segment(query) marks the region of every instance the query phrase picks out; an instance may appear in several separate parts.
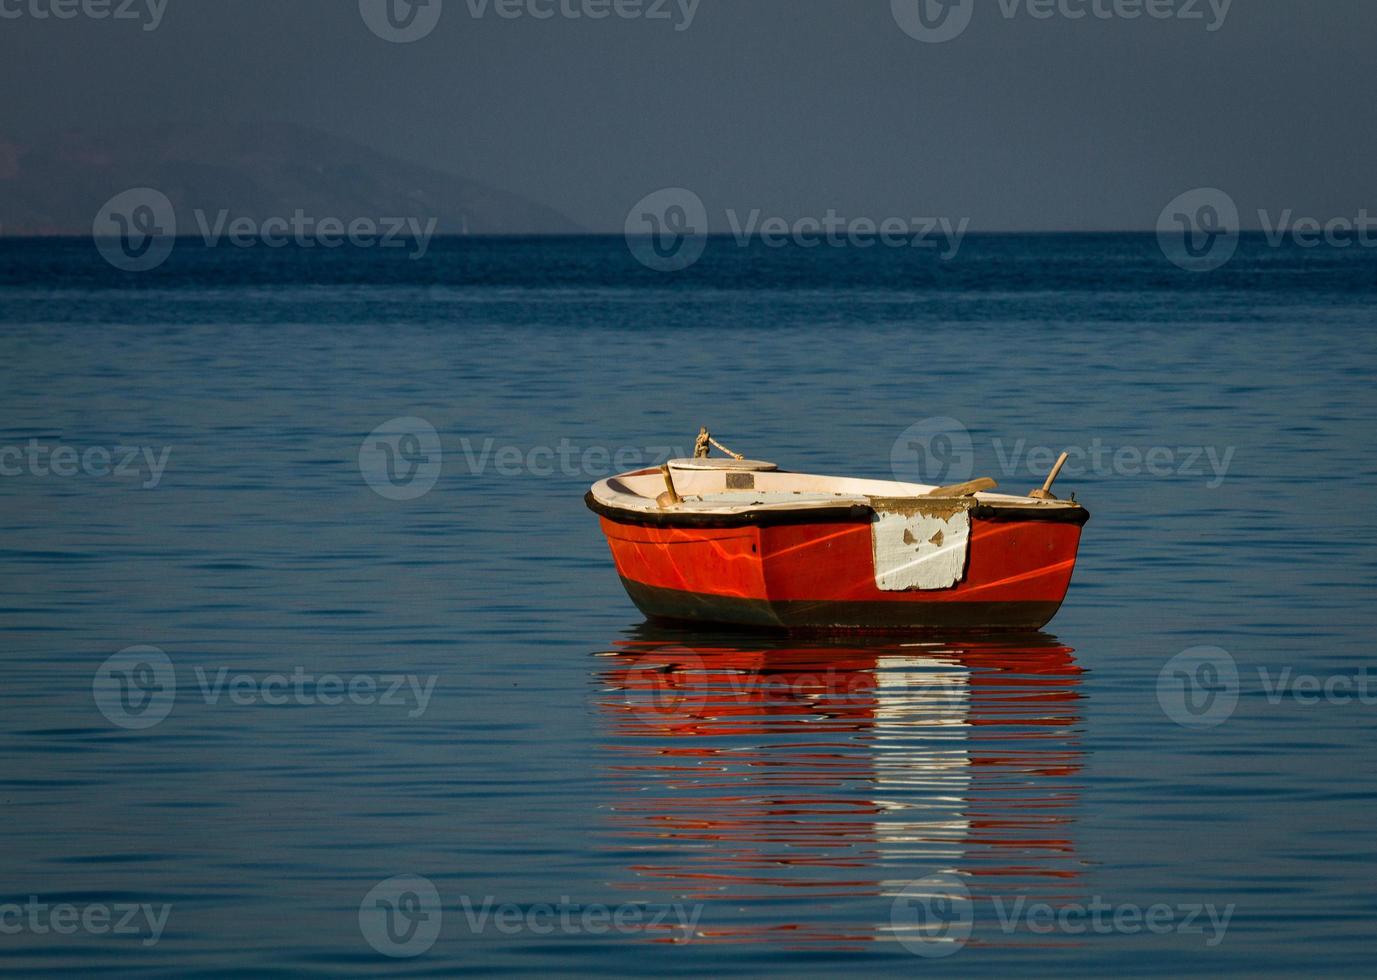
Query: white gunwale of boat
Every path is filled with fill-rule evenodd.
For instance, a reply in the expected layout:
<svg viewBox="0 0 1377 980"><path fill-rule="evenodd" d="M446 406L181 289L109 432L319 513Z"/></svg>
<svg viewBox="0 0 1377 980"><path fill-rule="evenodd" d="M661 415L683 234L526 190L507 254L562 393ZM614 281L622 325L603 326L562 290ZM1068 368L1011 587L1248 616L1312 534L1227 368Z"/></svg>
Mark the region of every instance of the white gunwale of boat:
<svg viewBox="0 0 1377 980"><path fill-rule="evenodd" d="M642 469L606 478L592 485L592 498L603 506L632 512L731 515L752 511L803 511L850 506L873 507L875 498L891 505L897 500L925 500L933 502L948 498L929 496L936 486L890 481L828 476L754 467L689 467L670 461L671 475L682 501L666 510L657 503L657 497L666 490L664 475L659 468ZM964 499L995 508L1002 506L1054 510L1080 508L1077 502L981 491ZM753 487L732 489L727 486L728 473L738 474L750 471Z"/></svg>

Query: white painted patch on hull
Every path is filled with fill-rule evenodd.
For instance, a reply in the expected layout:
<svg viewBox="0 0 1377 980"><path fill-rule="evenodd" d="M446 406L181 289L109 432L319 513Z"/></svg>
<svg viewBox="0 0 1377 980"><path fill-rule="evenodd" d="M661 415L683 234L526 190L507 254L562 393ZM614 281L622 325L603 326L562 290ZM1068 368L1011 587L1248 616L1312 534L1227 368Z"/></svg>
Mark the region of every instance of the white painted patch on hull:
<svg viewBox="0 0 1377 980"><path fill-rule="evenodd" d="M968 557L970 537L970 515L968 506L952 511L950 500L931 508L915 507L912 502L891 511L879 500L874 502L877 519L871 524L876 586L882 591L932 590L953 587L964 577Z"/></svg>

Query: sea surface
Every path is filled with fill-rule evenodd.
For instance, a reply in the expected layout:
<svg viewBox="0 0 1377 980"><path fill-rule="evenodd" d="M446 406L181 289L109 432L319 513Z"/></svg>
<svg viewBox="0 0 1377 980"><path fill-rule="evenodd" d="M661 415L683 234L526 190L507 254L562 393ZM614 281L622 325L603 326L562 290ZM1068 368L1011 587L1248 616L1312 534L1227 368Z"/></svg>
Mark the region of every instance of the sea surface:
<svg viewBox="0 0 1377 980"><path fill-rule="evenodd" d="M1304 248L1248 237L1223 269L1190 272L1166 261L1153 236L971 236L950 262L917 250L743 247L715 238L698 264L677 274L640 267L619 238L439 240L418 260L396 250L208 247L186 240L153 272L117 271L86 241L0 242L0 965L14 975L717 975L1189 975L1369 972L1376 949L1377 798L1377 464L1377 257L1365 248ZM583 493L599 477L689 451L700 424L733 449L795 469L876 477L991 475L1016 493L1038 485L1054 450L1077 453L1055 487L1091 510L1065 607L1042 634L782 637L648 627L623 593Z"/></svg>

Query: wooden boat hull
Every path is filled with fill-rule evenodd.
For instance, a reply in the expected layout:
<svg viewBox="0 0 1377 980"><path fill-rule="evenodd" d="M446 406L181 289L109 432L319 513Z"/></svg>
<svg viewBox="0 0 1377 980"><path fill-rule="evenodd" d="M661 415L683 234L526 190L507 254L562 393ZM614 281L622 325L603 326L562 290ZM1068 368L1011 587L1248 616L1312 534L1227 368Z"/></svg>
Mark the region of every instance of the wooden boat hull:
<svg viewBox="0 0 1377 980"><path fill-rule="evenodd" d="M1054 617L1068 591L1086 513L1080 509L1023 515L1007 509L972 513L967 563L960 582L939 590L882 591L877 584L871 514L853 511L813 517L807 514L760 515L758 520L649 517L605 507L589 496L589 507L597 511L622 583L638 608L651 619L791 629L906 630L932 628L1040 629Z"/></svg>

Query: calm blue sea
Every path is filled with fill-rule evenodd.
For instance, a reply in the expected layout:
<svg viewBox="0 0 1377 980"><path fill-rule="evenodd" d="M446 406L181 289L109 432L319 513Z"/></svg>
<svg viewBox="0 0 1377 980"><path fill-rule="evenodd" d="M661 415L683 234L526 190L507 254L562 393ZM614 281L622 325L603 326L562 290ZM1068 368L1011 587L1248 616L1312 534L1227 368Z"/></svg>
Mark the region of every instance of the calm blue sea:
<svg viewBox="0 0 1377 980"><path fill-rule="evenodd" d="M153 272L117 272L86 241L0 244L0 965L16 974L279 975L630 974L1157 975L1369 972L1373 941L1377 581L1377 257L1365 249L1306 249L1249 237L1223 269L1192 273L1166 262L1153 236L971 236L951 262L914 250L743 247L715 238L697 266L671 275L640 267L619 239L436 240L421 260L397 251L206 247L186 240ZM1091 509L1068 602L1042 635L785 639L647 628L622 591L583 493L596 478L689 448L701 423L734 449L796 469L872 476L989 475L1019 493L1037 484L1053 450L1077 454L1056 487Z"/></svg>

